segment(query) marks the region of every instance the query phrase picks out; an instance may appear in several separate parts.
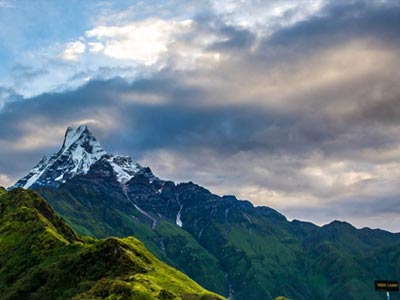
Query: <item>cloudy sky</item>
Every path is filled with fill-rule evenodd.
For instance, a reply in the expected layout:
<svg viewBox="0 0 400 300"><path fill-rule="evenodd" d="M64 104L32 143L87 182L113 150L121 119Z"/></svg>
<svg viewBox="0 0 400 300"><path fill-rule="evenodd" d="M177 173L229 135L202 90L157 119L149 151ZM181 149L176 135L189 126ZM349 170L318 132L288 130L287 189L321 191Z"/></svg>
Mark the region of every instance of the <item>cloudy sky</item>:
<svg viewBox="0 0 400 300"><path fill-rule="evenodd" d="M109 152L130 155L144 165L149 165L159 177L179 181L194 181L219 194L235 194L238 198L251 200L255 205L267 205L279 210L290 219L302 219L324 224L336 219L349 221L358 227L377 227L400 232L400 2L393 0L338 1L334 0L291 1L243 0L195 1L186 0L108 1L0 0L0 185L8 186L27 173L43 156L55 152L61 145L66 126L86 123Z"/></svg>

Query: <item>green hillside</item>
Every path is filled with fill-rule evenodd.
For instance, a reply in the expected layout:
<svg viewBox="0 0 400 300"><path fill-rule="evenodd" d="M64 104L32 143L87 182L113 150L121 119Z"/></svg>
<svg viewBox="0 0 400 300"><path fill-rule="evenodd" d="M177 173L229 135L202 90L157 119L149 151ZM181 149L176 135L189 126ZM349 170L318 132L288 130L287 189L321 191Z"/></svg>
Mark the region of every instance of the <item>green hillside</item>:
<svg viewBox="0 0 400 300"><path fill-rule="evenodd" d="M222 297L207 291L183 274L158 260L136 238L109 238L102 240L79 237L53 210L39 195L32 191L18 189L8 192L1 188L0 193L0 300L69 299L110 299L139 300L164 299L189 300L224 299Z"/></svg>
<svg viewBox="0 0 400 300"><path fill-rule="evenodd" d="M117 201L125 196L117 191L112 192L108 189L103 192L95 192L90 185L79 183L74 186L72 182L59 189L38 189L37 192L48 201L55 210L80 234L100 238L111 236L123 237L133 235L145 244L147 248L161 260L183 271L200 284L208 289L220 294L228 294L228 285L226 281L226 272L221 266L217 258L201 245L191 233L184 230L169 220L152 214L157 220L157 225L153 230L151 221L131 205Z"/></svg>
<svg viewBox="0 0 400 300"><path fill-rule="evenodd" d="M347 223L336 221L322 227L299 221L290 222L278 212L266 207L255 207L246 201L240 201L233 197L218 197L202 187L189 183L176 185L166 183L160 195L156 186L138 178L129 183L128 195L147 215L137 210L120 190L107 188L99 176L87 176L71 180L57 189L41 188L36 189L78 232L99 237L114 235L120 236L135 235L159 258L183 271L207 289L237 300L272 300L279 296L300 300L335 300L339 299L356 300L379 300L383 295L374 291L374 279L380 278L399 279L400 272L396 266L400 252L400 235L380 230L358 229ZM179 204L183 206L181 217L184 226L177 226L175 218L179 209Z"/></svg>

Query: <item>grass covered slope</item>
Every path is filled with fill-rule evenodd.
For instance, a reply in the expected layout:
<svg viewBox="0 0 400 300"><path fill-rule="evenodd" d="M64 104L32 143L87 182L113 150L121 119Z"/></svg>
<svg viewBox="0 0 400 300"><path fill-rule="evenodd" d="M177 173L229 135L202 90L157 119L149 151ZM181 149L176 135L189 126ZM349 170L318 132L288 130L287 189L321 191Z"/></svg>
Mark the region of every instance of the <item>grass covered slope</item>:
<svg viewBox="0 0 400 300"><path fill-rule="evenodd" d="M207 291L183 274L156 259L139 241L131 237L122 239L112 238L101 240L80 238L54 211L39 195L32 191L18 189L8 192L0 188L0 299L28 299L32 300L39 299L122 299L126 300L167 299L210 299L224 299L222 297Z"/></svg>
<svg viewBox="0 0 400 300"><path fill-rule="evenodd" d="M234 196L219 197L192 183L180 184L167 183L160 194L150 183L137 178L129 183L129 196L147 215L142 213L126 200L126 195L117 189L106 189L102 177L97 174L93 176L74 178L57 189L42 188L37 190L55 209L61 216L65 217L77 232L101 237L105 235L135 235L157 256L179 268L203 286L220 294L232 297L237 300L272 300L279 296L299 300L380 300L382 295L374 291L374 280L378 278L395 279L400 277L400 269L396 268L400 251L400 235L379 230L357 229L348 223L336 221L322 227L299 221L290 222L283 216L272 209L264 207L253 207L249 202L237 200ZM177 214L180 210L183 227L176 225Z"/></svg>
<svg viewBox="0 0 400 300"><path fill-rule="evenodd" d="M36 190L73 228L78 234L100 238L111 236L123 237L128 236L134 236L144 243L146 248L166 263L182 271L194 280L206 288L219 294L228 295L228 284L226 280L226 275L217 258L196 241L198 236L194 236L166 218L159 218L157 214L152 214L157 220L157 226L153 229L152 221L137 210L132 204L122 202L117 199L126 199L125 195L114 190L95 192L108 183L103 182L98 186L88 185L80 180L75 183L71 182L57 189L49 189L43 188Z"/></svg>

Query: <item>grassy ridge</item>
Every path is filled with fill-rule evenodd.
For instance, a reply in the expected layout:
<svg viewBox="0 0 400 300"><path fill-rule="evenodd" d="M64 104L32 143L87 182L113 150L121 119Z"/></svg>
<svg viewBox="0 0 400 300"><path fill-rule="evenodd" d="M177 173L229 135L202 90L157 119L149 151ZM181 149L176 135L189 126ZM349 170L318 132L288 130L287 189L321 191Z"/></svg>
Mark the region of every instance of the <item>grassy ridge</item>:
<svg viewBox="0 0 400 300"><path fill-rule="evenodd" d="M117 238L109 238L102 240L79 237L53 210L36 192L19 189L8 192L0 188L0 299L8 300L15 299L55 299L59 300L68 299L80 300L87 299L122 299L126 300L178 299L222 299L224 298L205 290L185 275L161 262L146 249L142 243L131 237L121 239Z"/></svg>
<svg viewBox="0 0 400 300"><path fill-rule="evenodd" d="M157 215L153 215L158 221L156 228L152 230L152 222L131 205L127 205L123 202L115 199L125 199L125 195L114 192L113 196L118 198L112 198L109 193L99 193L90 186L79 181L76 185L73 181L57 189L40 188L36 191L46 199L63 218L81 235L88 235L100 238L111 236L123 237L132 235L139 238L151 252L168 264L183 271L198 283L219 294L228 294L228 286L224 272L217 258L204 247L198 243L196 237L164 218L158 218Z"/></svg>

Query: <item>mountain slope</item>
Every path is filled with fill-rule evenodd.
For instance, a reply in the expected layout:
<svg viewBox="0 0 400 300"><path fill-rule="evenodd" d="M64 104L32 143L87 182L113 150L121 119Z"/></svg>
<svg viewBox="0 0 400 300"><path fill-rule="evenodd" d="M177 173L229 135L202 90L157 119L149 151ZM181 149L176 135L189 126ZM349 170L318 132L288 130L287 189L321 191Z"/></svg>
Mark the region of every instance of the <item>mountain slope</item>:
<svg viewBox="0 0 400 300"><path fill-rule="evenodd" d="M126 180L120 181L116 167L109 162L110 153L105 155L91 164L87 172L76 174L60 184L41 182L30 186L47 200L79 233L99 237L133 235L142 240L147 247L162 260L173 265L207 288L238 300L273 299L280 295L293 299L315 300L358 299L379 299L379 295L373 291L373 279L391 276L400 277L399 273L391 271L389 265L396 262L396 253L400 253L400 235L379 230L363 229L359 230L344 222L334 222L323 227L300 221L289 222L283 215L268 207L254 207L249 201L241 201L232 196L220 197L211 193L206 189L190 182L178 184L155 177L150 169L140 166ZM384 266L379 266L376 257L388 250L384 249L390 249L390 254Z"/></svg>
<svg viewBox="0 0 400 300"><path fill-rule="evenodd" d="M134 198L137 205L158 223L154 227L154 221L136 209L126 201L124 196L118 198L115 190L112 198L108 197L109 193L101 189L105 186L96 179L82 178L77 177L57 189L39 188L38 192L55 205L60 213L68 218L86 233L103 236L113 234L122 236L132 234L140 238L158 256L178 267L198 282L210 289L226 295L234 295L234 299L273 299L280 294L292 299L379 299L373 288L373 279L384 278L400 274L391 272L390 264L396 261L390 257L385 267L379 267L378 261L371 267L368 261L374 257L376 251L392 246L394 252L400 254L399 235L377 230L364 229L358 230L346 223L334 222L321 228L310 224L297 221L289 222L282 216L271 209L263 208L254 208L250 203L237 200L232 197L219 197L196 185L190 183L168 186L161 195L139 186L140 179L128 184L134 192L128 192L129 198ZM176 225L176 216L180 210L182 227ZM79 215L73 212L69 207L79 207Z"/></svg>
<svg viewBox="0 0 400 300"><path fill-rule="evenodd" d="M76 299L223 299L215 294L208 292L181 273L159 261L145 249L142 243L131 237L122 239L110 238L103 240L87 239L83 240L65 223L39 195L34 192L20 189L15 189L7 193L4 189L0 189L0 299Z"/></svg>

